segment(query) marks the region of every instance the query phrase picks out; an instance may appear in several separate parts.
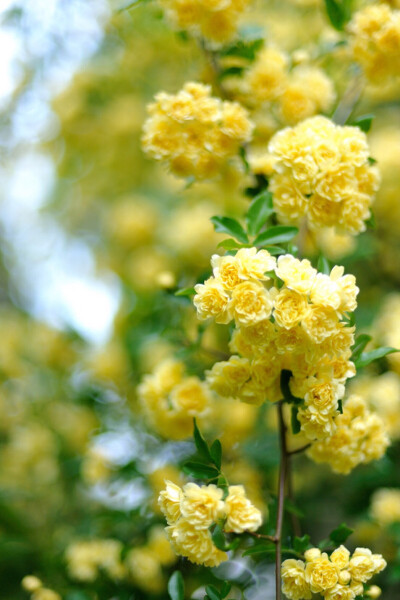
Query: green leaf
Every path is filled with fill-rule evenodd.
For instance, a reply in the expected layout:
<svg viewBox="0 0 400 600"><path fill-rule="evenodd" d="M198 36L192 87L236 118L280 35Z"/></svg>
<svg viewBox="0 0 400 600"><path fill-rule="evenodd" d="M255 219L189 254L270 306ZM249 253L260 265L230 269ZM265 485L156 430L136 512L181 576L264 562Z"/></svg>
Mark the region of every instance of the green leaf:
<svg viewBox="0 0 400 600"><path fill-rule="evenodd" d="M345 523L342 523L341 525L332 531L329 535L329 539L337 545L345 544L344 543L351 534L352 534L354 530L353 529L348 527Z"/></svg>
<svg viewBox="0 0 400 600"><path fill-rule="evenodd" d="M249 235L254 236L257 234L265 223L269 216L273 214L274 210L272 203L272 196L270 192L264 191L253 199L247 212L246 219L247 228Z"/></svg>
<svg viewBox="0 0 400 600"><path fill-rule="evenodd" d="M370 216L365 222L368 228L373 229L377 228L376 227L376 221L374 213L370 210Z"/></svg>
<svg viewBox="0 0 400 600"><path fill-rule="evenodd" d="M357 118L353 121L350 124L350 125L359 127L363 132L368 133L371 127L373 121L375 117L375 115L371 114L367 114Z"/></svg>
<svg viewBox="0 0 400 600"><path fill-rule="evenodd" d="M219 439L216 439L211 446L210 451L211 456L213 462L219 471L221 469L222 455L222 450L221 443Z"/></svg>
<svg viewBox="0 0 400 600"><path fill-rule="evenodd" d="M211 600L221 600L221 595L219 591L215 586L211 585L207 585L205 588L206 593L210 599Z"/></svg>
<svg viewBox="0 0 400 600"><path fill-rule="evenodd" d="M216 524L212 533L212 539L215 546L219 549L225 551L227 548L225 535L220 525Z"/></svg>
<svg viewBox="0 0 400 600"><path fill-rule="evenodd" d="M353 361L358 359L368 343L372 340L371 336L366 334L362 334L358 336L357 335L354 345L350 348L352 349L352 353L351 360L354 360Z"/></svg>
<svg viewBox="0 0 400 600"><path fill-rule="evenodd" d="M326 550L332 546L332 541L329 539L323 539L323 540L319 542L318 547L321 550Z"/></svg>
<svg viewBox="0 0 400 600"><path fill-rule="evenodd" d="M242 556L251 556L257 554L261 554L265 553L270 554L271 552L275 552L275 546L272 542L268 544L264 543L258 544L251 547L244 551Z"/></svg>
<svg viewBox="0 0 400 600"><path fill-rule="evenodd" d="M284 506L286 511L300 518L304 518L304 514L290 499L286 499L285 502L285 506Z"/></svg>
<svg viewBox="0 0 400 600"><path fill-rule="evenodd" d="M168 582L168 592L171 600L184 600L184 583L182 573L179 571L175 571L171 576Z"/></svg>
<svg viewBox="0 0 400 600"><path fill-rule="evenodd" d="M235 238L240 242L246 244L249 242L247 235L240 223L236 220L229 217L219 216L214 216L210 218L216 232L225 233L231 235Z"/></svg>
<svg viewBox="0 0 400 600"><path fill-rule="evenodd" d="M183 466L183 471L187 474L192 476L198 479L214 479L218 477L219 471L214 467L200 462L194 461L187 461Z"/></svg>
<svg viewBox="0 0 400 600"><path fill-rule="evenodd" d="M288 242L294 238L298 233L298 228L290 226L282 226L281 225L270 227L267 231L263 232L257 236L254 242L254 246L263 246L267 243L269 244L284 243Z"/></svg>
<svg viewBox="0 0 400 600"><path fill-rule="evenodd" d="M321 254L318 260L317 269L320 272L324 274L329 275L331 271L331 266L328 260L325 256Z"/></svg>
<svg viewBox="0 0 400 600"><path fill-rule="evenodd" d="M228 581L224 581L222 584L221 589L221 598L225 598L229 593L230 591L232 586L231 585Z"/></svg>
<svg viewBox="0 0 400 600"><path fill-rule="evenodd" d="M343 403L341 399L339 399L338 402L338 410L340 414L343 414Z"/></svg>
<svg viewBox="0 0 400 600"><path fill-rule="evenodd" d="M177 296L190 296L196 294L195 288L193 287L189 287L187 288L183 288L176 291L174 295Z"/></svg>
<svg viewBox="0 0 400 600"><path fill-rule="evenodd" d="M331 23L334 28L340 31L343 31L345 23L349 20L350 16L350 11L349 0L325 0L325 4L328 16Z"/></svg>
<svg viewBox="0 0 400 600"><path fill-rule="evenodd" d="M234 56L246 59L247 60L252 61L255 59L256 53L260 50L264 43L264 39L259 37L251 40L240 40L235 44L230 46L221 52L221 56Z"/></svg>
<svg viewBox="0 0 400 600"><path fill-rule="evenodd" d="M244 68L239 66L232 66L225 69L224 69L219 73L218 78L221 81L226 78L232 76L241 76L244 70Z"/></svg>
<svg viewBox="0 0 400 600"><path fill-rule="evenodd" d="M354 363L357 369L364 367L375 361L388 355L399 351L400 350L390 347L381 347L374 350L367 352L362 352L360 356Z"/></svg>
<svg viewBox="0 0 400 600"><path fill-rule="evenodd" d="M283 248L279 246L272 246L266 245L268 246L263 246L264 249L268 251L271 255L276 255L285 254L286 252L287 251Z"/></svg>
<svg viewBox="0 0 400 600"><path fill-rule="evenodd" d="M368 157L368 161L370 165L373 165L377 163L377 160L372 157Z"/></svg>
<svg viewBox="0 0 400 600"><path fill-rule="evenodd" d="M303 554L305 551L310 545L310 536L306 534L305 536L299 537L296 536L293 541L293 546L294 550L300 554Z"/></svg>
<svg viewBox="0 0 400 600"><path fill-rule="evenodd" d="M242 244L231 238L227 238L229 239L222 240L217 246L217 247L221 247L227 250L230 250L237 249L245 247L249 247L249 244Z"/></svg>
<svg viewBox="0 0 400 600"><path fill-rule="evenodd" d="M194 425L194 430L193 434L195 445L199 455L208 462L214 462L209 448L207 443L203 437L197 426L196 420L194 417L193 421Z"/></svg>

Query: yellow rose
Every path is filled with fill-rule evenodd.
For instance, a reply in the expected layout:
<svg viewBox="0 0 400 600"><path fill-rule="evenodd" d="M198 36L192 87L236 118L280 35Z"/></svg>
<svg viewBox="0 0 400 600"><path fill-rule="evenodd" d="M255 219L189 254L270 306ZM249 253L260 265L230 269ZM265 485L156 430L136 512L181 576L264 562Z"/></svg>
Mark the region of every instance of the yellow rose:
<svg viewBox="0 0 400 600"><path fill-rule="evenodd" d="M312 340L318 344L322 342L334 333L338 326L339 321L336 313L333 309L320 306L313 305L302 320L301 324L305 331Z"/></svg>
<svg viewBox="0 0 400 600"><path fill-rule="evenodd" d="M272 299L269 293L261 283L248 281L237 285L232 293L232 311L236 322L241 325L251 325L268 318L271 314L273 305Z"/></svg>
<svg viewBox="0 0 400 600"><path fill-rule="evenodd" d="M194 483L187 483L183 489L183 496L181 499L181 513L184 519L193 527L197 529L207 529L222 516L224 509L224 503L222 502L223 490L212 484L205 486L199 486Z"/></svg>
<svg viewBox="0 0 400 600"><path fill-rule="evenodd" d="M225 510L227 519L224 527L227 532L243 533L245 531L255 531L262 525L262 517L261 513L250 501L246 496L243 486L238 485L236 486L230 486L228 495L225 500Z"/></svg>
<svg viewBox="0 0 400 600"><path fill-rule="evenodd" d="M177 410L192 416L197 416L203 413L208 408L210 401L210 393L206 385L196 377L187 377L173 389L170 395L170 399L173 407Z"/></svg>
<svg viewBox="0 0 400 600"><path fill-rule="evenodd" d="M296 326L308 312L309 308L306 296L290 289L284 288L279 293L275 299L274 304L274 317L277 324L286 329L290 329Z"/></svg>
<svg viewBox="0 0 400 600"><path fill-rule="evenodd" d="M159 497L158 501L161 509L166 518L168 524L173 524L180 518L181 514L181 510L180 506L183 495L182 489L178 486L170 481L166 480L165 482L166 486L165 490L161 491Z"/></svg>
<svg viewBox="0 0 400 600"><path fill-rule="evenodd" d="M334 551L330 556L330 560L337 565L339 569L345 569L349 566L350 551L344 546L342 545Z"/></svg>
<svg viewBox="0 0 400 600"><path fill-rule="evenodd" d="M216 548L212 541L211 535L208 529L196 529L188 522L184 519L180 519L176 525L167 527L166 532L176 553L188 558L192 562L196 564L202 564L208 567L218 566L221 562L228 559L228 555Z"/></svg>
<svg viewBox="0 0 400 600"><path fill-rule="evenodd" d="M250 377L251 373L250 368L250 364L247 358L241 358L237 356L231 356L229 361L222 361L214 364L211 370L206 371L206 375L207 381L211 388L219 394L226 397L232 396L235 397L239 394L240 390L244 384Z"/></svg>
<svg viewBox="0 0 400 600"><path fill-rule="evenodd" d="M305 578L310 587L311 591L314 593L324 592L335 586L338 581L339 570L337 566L329 560L327 553L322 553L320 557L306 564L305 573Z"/></svg>
<svg viewBox="0 0 400 600"><path fill-rule="evenodd" d="M296 291L301 294L306 294L310 292L317 272L311 265L310 261L306 259L300 260L289 254L279 256L277 263L276 274L286 285L290 289Z"/></svg>
<svg viewBox="0 0 400 600"><path fill-rule="evenodd" d="M195 287L196 294L193 301L197 311L198 318L204 320L210 317L213 317L217 323L226 324L231 320L230 305L230 299L220 281L214 278L210 278L203 284L197 284Z"/></svg>
<svg viewBox="0 0 400 600"><path fill-rule="evenodd" d="M303 561L294 559L287 559L282 564L281 572L282 584L282 591L289 600L309 600L312 598L310 588L305 578L305 565Z"/></svg>
<svg viewBox="0 0 400 600"><path fill-rule="evenodd" d="M366 583L373 575L375 571L375 565L373 556L371 550L364 548L357 548L354 552L350 560L348 569L352 575L352 579L362 583Z"/></svg>

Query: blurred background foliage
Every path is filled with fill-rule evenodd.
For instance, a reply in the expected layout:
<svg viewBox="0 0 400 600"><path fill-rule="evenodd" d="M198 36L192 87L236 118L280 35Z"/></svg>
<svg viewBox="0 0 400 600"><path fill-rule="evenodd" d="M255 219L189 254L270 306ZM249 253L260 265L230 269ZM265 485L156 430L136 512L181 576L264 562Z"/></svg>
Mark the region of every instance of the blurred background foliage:
<svg viewBox="0 0 400 600"><path fill-rule="evenodd" d="M219 92L209 57L193 37L171 30L157 1L121 2L62 0L28 2L9 0L0 8L2 61L0 140L1 171L0 244L0 571L2 595L5 600L28 598L20 583L24 575L35 574L66 600L165 597L167 578L177 565L185 574L189 592L201 599L201 586L221 578L231 578L247 598L273 598L271 564L249 559L210 571L174 557L160 532L164 522L155 500L165 480L184 481L178 466L194 451L192 441L171 441L147 425L135 393L141 378L171 356L185 362L187 374L199 376L227 351L227 333L214 325L200 326L188 298L174 296L175 290L202 281L209 272L209 259L224 236L215 232L208 218L217 213L241 217L249 201L244 192L256 183L244 169L228 168L219 179L200 183L178 180L142 153L140 139L147 105L158 91L176 92L189 80L207 81ZM301 517L303 529L316 543L343 520L355 528L352 544L369 546L386 557L391 567L380 576L385 598L395 598L400 592L400 515L384 525L371 511L371 498L379 488L399 488L400 360L396 353L365 369L349 387L366 394L375 410L385 418L393 442L384 459L341 477L301 456L294 458L295 501L287 510ZM329 231L319 243L327 256L355 275L361 291L356 316L358 331L372 334L374 343L400 347L400 132L399 85L386 88L368 86L353 116L375 113L369 142L382 172L382 183L374 209L376 226L357 238L339 238ZM318 0L255 2L243 16L242 36L275 44L301 63L301 52L330 76L340 99L355 72L337 33L328 22L323 4ZM272 521L278 460L274 416L270 408L217 401L204 428L206 435L221 436L229 481L244 484L255 505L269 509ZM256 145L261 148L280 125L266 107L252 109L256 127ZM232 73L244 72L253 60L226 51L221 64ZM227 93L239 97L237 78L227 73L223 80ZM306 254L316 259L318 251L311 237L306 243Z"/></svg>

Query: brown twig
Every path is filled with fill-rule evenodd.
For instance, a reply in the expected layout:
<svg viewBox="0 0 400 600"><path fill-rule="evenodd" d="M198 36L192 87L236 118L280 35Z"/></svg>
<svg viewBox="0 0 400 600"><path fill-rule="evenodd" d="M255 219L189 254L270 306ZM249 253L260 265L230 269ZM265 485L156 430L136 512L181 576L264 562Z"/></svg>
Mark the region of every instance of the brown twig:
<svg viewBox="0 0 400 600"><path fill-rule="evenodd" d="M282 546L282 533L284 509L284 501L285 497L286 481L288 470L288 456L286 440L286 427L283 414L283 402L279 401L277 404L279 428L280 452L280 467L279 476L278 499L278 504L276 524L276 571L275 575L276 589L276 600L281 600L281 568Z"/></svg>
<svg viewBox="0 0 400 600"><path fill-rule="evenodd" d="M287 452L288 456L292 456L301 453L306 450L311 446L311 443L309 443L304 446L298 448L294 450Z"/></svg>
<svg viewBox="0 0 400 600"><path fill-rule="evenodd" d="M274 536L272 536L264 534L260 534L253 532L246 532L250 535L259 539L265 539L275 544L277 543L277 538Z"/></svg>

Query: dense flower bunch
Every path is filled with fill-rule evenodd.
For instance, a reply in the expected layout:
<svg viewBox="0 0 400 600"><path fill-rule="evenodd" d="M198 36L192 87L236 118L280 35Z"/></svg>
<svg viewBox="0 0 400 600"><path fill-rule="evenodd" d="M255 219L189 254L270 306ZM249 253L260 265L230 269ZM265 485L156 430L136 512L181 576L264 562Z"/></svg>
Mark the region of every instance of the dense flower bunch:
<svg viewBox="0 0 400 600"><path fill-rule="evenodd" d="M249 4L249 0L159 0L165 11L167 17L175 28L188 31L195 36L201 36L217 45L221 43L229 41L235 34L240 16Z"/></svg>
<svg viewBox="0 0 400 600"><path fill-rule="evenodd" d="M327 553L323 553L317 548L311 548L304 553L305 561L293 559L285 560L282 564L282 589L289 600L310 600L313 593L319 593L327 600L352 600L364 594L364 585L376 574L383 570L386 566L386 562L380 554L372 554L368 548L357 548L352 554L342 545L332 552L329 557Z"/></svg>
<svg viewBox="0 0 400 600"><path fill-rule="evenodd" d="M72 578L82 581L90 582L95 580L102 569L108 576L113 579L120 579L125 575L125 570L121 560L122 544L118 540L110 539L95 539L97 540L78 541L73 543L67 548L65 556L69 573Z"/></svg>
<svg viewBox="0 0 400 600"><path fill-rule="evenodd" d="M347 474L359 464L364 464L382 457L390 442L382 419L376 414L369 411L366 400L353 394L344 405L343 412L335 420L336 430L331 436L321 441L313 443L306 454L316 462L327 462L336 473Z"/></svg>
<svg viewBox="0 0 400 600"><path fill-rule="evenodd" d="M378 169L371 165L369 159L369 149L366 136L358 127L336 125L326 117L316 116L302 122L293 128L285 128L274 135L269 144L269 151L272 162L272 173L270 183L270 189L273 195L274 206L280 221L284 223L299 223L306 215L309 226L313 229L333 226L356 235L367 228L365 222L370 216L370 206L379 183Z"/></svg>
<svg viewBox="0 0 400 600"><path fill-rule="evenodd" d="M159 503L168 523L166 530L167 534L176 553L186 557L192 562L209 566L216 566L228 558L227 554L216 547L213 542L209 528L218 521L224 519L224 528L226 532L242 533L246 531L256 531L262 524L262 514L250 501L246 496L245 490L242 485L229 486L227 497L223 501L223 490L212 484L200 486L194 483L188 483L182 488L166 480L166 488L160 493Z"/></svg>
<svg viewBox="0 0 400 600"><path fill-rule="evenodd" d="M380 416L384 423L387 432L391 440L398 440L400 437L400 379L399 374L389 371L379 376L366 376L358 377L352 381L351 388L351 392L361 396L366 400L373 411ZM395 354L388 357L397 356Z"/></svg>
<svg viewBox="0 0 400 600"><path fill-rule="evenodd" d="M400 10L393 10L386 3L369 5L357 12L349 26L349 30L352 37L352 49L354 58L362 67L367 78L374 84L389 82L392 77L400 77Z"/></svg>
<svg viewBox="0 0 400 600"><path fill-rule="evenodd" d="M31 594L31 600L62 600L61 595L49 588L45 587L40 579L33 575L28 575L23 578L21 584L23 589Z"/></svg>
<svg viewBox="0 0 400 600"><path fill-rule="evenodd" d="M290 64L289 57L283 52L272 47L267 47L261 51L256 60L247 73L244 82L244 87L250 102L257 105L270 102L270 108L276 111L281 121L291 125L320 112L326 112L331 108L335 99L335 90L331 80L322 69L312 66L300 65L290 70Z"/></svg>
<svg viewBox="0 0 400 600"><path fill-rule="evenodd" d="M150 116L144 124L142 143L145 150L154 158L168 162L172 172L181 177L193 176L201 180L216 175L228 158L236 155L241 144L250 141L253 127L246 110L236 102L223 101L210 95L210 87L199 83L187 83L175 96L162 92L157 95L154 103L149 105L148 110Z"/></svg>
<svg viewBox="0 0 400 600"><path fill-rule="evenodd" d="M234 318L236 326L231 342L231 350L236 353L227 361L216 363L207 374L207 380L211 388L223 396L236 397L245 402L260 404L266 400L275 401L281 399L280 380L282 370L292 371L291 388L294 395L304 400L298 411L298 417L305 435L311 440L324 438L332 434L335 428L334 417L338 415L338 402L344 395L344 381L355 374L350 347L354 341L354 328L345 326L342 315L355 310L358 290L353 275L343 275L343 267L335 266L329 275L318 273L306 259L300 260L288 254L280 256L277 261L265 250L239 249L235 256L212 256L213 276L204 283L196 285L194 301L200 319L214 318L217 323L228 323ZM280 288L274 284L279 280L282 284Z"/></svg>
<svg viewBox="0 0 400 600"><path fill-rule="evenodd" d="M370 508L371 515L380 525L385 526L389 525L392 523L400 523L400 489L381 488L375 491L371 499L371 510Z"/></svg>
<svg viewBox="0 0 400 600"><path fill-rule="evenodd" d="M195 376L184 376L184 363L173 360L166 360L160 364L152 374L145 376L142 382L138 387L138 396L148 424L156 431L166 437L173 439L183 439L191 435L193 427L193 417L199 418L206 416L210 409L212 397L207 385Z"/></svg>

